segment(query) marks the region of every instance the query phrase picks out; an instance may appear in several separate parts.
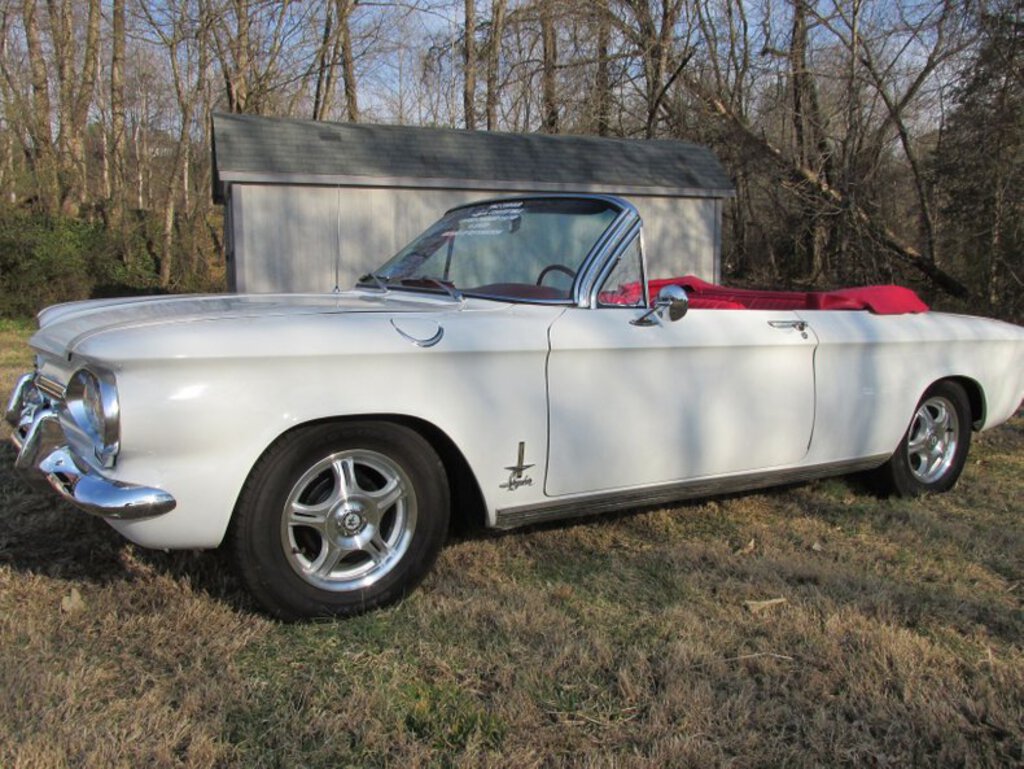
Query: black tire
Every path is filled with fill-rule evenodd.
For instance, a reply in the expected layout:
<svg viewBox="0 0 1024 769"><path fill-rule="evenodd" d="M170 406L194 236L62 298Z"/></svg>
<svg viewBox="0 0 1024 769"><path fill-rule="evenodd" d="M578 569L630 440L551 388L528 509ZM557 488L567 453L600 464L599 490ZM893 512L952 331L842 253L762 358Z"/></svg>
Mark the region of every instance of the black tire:
<svg viewBox="0 0 1024 769"><path fill-rule="evenodd" d="M353 422L315 425L288 433L272 445L256 463L241 493L232 519L231 546L237 569L248 590L271 615L287 620L329 616L349 616L397 602L419 583L432 566L446 536L450 514L449 489L443 464L431 445L414 430L389 422Z"/></svg>
<svg viewBox="0 0 1024 769"><path fill-rule="evenodd" d="M971 438L972 421L968 397L962 386L952 381L940 381L929 388L919 402L905 434L893 456L879 470L879 478L887 490L902 497L914 497L926 493L944 492L953 487L965 466Z"/></svg>

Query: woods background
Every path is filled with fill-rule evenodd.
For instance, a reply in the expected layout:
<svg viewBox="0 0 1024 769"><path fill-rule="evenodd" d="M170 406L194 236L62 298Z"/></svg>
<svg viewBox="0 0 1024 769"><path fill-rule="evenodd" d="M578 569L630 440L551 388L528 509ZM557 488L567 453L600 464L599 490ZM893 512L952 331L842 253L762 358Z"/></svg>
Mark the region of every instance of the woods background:
<svg viewBox="0 0 1024 769"><path fill-rule="evenodd" d="M223 289L222 212L210 201L210 115L215 110L316 119L448 126L468 129L682 139L712 146L735 179L737 194L725 207L723 274L729 283L800 287L887 282L911 284L938 306L1021 320L1024 315L1024 2L1020 0L512 0L371 2L364 0L0 0L0 315L25 316L54 301L118 293Z"/></svg>

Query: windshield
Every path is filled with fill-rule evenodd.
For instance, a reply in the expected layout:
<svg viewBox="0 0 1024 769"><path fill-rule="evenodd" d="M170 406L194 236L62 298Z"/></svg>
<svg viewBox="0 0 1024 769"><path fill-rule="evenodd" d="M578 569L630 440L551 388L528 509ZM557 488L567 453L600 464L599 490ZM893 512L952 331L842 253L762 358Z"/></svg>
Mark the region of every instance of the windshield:
<svg viewBox="0 0 1024 769"><path fill-rule="evenodd" d="M618 215L619 209L610 202L597 199L547 198L499 201L464 207L451 211L375 272L362 277L359 284L443 291L453 295L466 294L514 300L570 300L574 280L587 255Z"/></svg>

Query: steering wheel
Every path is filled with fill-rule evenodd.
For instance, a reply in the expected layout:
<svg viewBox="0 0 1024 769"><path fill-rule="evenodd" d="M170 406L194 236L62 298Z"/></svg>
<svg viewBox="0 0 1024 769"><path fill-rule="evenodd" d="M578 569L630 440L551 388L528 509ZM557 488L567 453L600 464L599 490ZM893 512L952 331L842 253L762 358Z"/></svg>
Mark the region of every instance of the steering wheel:
<svg viewBox="0 0 1024 769"><path fill-rule="evenodd" d="M536 285L540 286L548 273L553 271L562 273L566 275L571 279L575 278L577 272L566 266L561 264L551 264L541 270L536 281Z"/></svg>

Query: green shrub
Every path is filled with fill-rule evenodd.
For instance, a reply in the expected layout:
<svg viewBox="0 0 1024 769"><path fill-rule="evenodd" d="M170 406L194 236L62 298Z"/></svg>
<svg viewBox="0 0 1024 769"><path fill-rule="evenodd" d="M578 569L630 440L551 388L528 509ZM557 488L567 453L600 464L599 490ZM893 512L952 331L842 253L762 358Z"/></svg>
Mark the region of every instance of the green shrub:
<svg viewBox="0 0 1024 769"><path fill-rule="evenodd" d="M112 233L100 221L85 221L66 217L45 215L18 210L0 209L0 317L29 317L50 304L85 299L95 296L151 292L157 285L153 261L145 249L146 234L143 226L131 228L122 233Z"/></svg>

